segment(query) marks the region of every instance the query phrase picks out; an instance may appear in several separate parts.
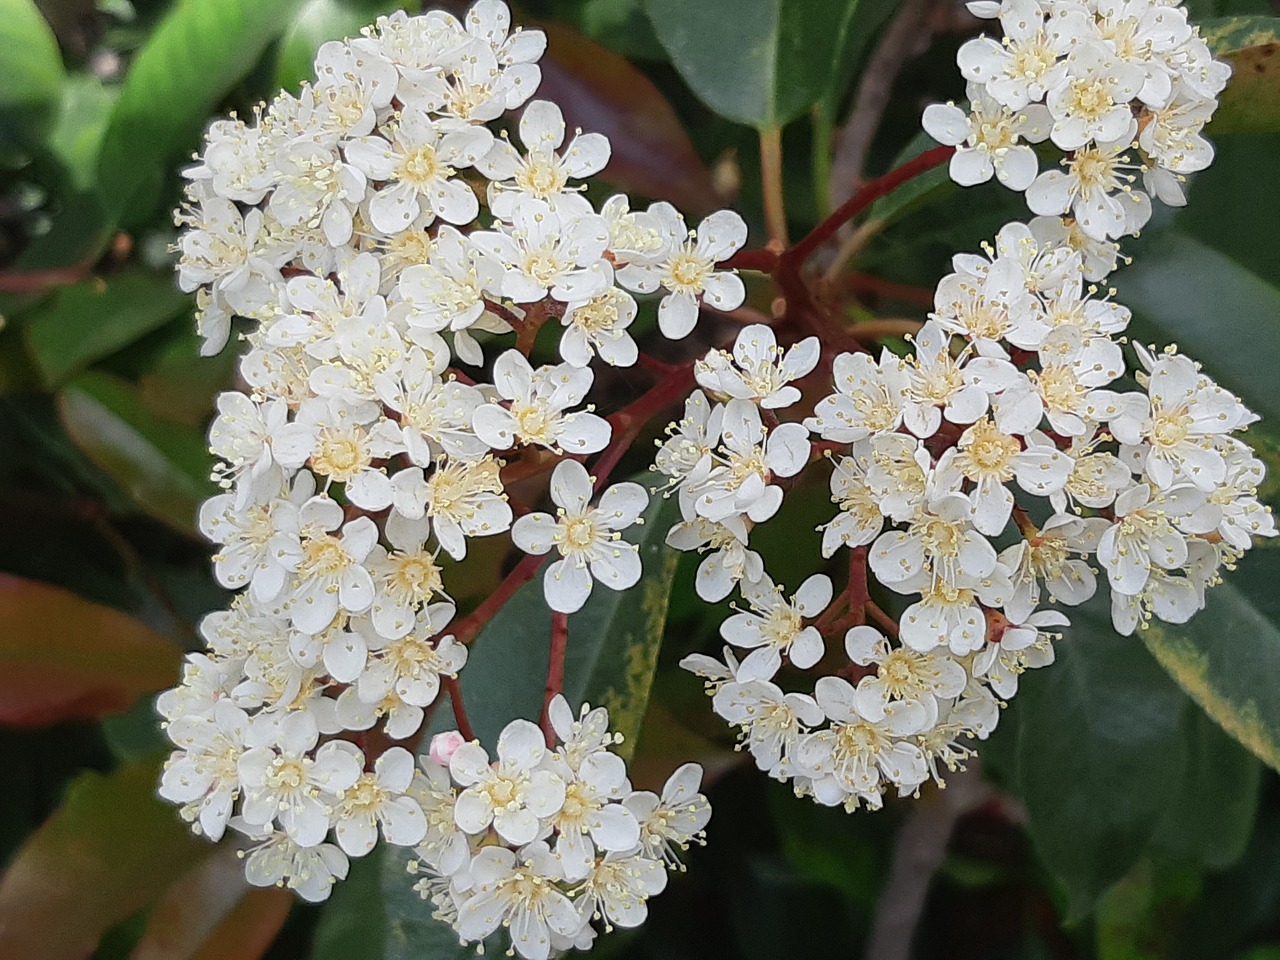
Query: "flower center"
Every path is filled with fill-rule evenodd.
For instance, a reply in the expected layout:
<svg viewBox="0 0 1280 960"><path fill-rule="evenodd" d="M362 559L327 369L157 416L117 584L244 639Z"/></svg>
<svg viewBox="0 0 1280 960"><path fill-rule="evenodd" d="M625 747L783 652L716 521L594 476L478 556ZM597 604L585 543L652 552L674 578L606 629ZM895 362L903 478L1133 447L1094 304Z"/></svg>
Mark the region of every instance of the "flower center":
<svg viewBox="0 0 1280 960"><path fill-rule="evenodd" d="M434 146L424 145L407 150L395 173L398 179L409 184L420 192L425 192L437 179L446 179L454 174L454 169L439 161Z"/></svg>

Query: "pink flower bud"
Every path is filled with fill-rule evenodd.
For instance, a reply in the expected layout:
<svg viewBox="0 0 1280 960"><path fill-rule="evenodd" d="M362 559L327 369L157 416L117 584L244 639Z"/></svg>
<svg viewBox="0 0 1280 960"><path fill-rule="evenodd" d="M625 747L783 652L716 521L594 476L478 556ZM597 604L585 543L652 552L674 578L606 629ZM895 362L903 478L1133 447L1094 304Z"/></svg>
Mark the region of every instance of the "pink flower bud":
<svg viewBox="0 0 1280 960"><path fill-rule="evenodd" d="M457 731L449 731L435 735L431 740L429 750L429 756L435 762L443 766L448 766L450 759L456 750L466 742L462 735Z"/></svg>

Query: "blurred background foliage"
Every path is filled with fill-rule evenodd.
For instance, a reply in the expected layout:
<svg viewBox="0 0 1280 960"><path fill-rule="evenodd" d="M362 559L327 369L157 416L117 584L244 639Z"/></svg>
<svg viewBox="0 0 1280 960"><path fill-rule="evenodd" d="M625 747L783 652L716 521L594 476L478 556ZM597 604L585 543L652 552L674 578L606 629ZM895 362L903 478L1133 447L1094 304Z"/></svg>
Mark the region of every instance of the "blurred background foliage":
<svg viewBox="0 0 1280 960"><path fill-rule="evenodd" d="M306 78L315 49L396 7L378 0L0 0L0 755L5 760L0 802L0 958L294 958L361 960L462 955L412 892L398 862L360 861L325 906L299 906L284 891L247 889L233 851L196 841L153 791L163 747L151 695L173 683L202 613L223 605L192 518L211 488L203 436L217 391L232 383L234 354L199 360L189 301L173 288L170 248L181 166L212 113L240 111ZM570 663L570 686L597 698L610 678L639 733L634 762L637 785L652 785L687 757L702 761L712 779L710 846L696 849L643 929L605 937L596 952L623 958L787 957L1278 960L1280 946L1280 550L1255 550L1188 628L1149 630L1141 640L1114 637L1105 612L1081 610L1053 668L1032 674L970 772L874 815L820 809L749 769L677 660L691 650L716 650L719 611L695 600L689 556L678 564L657 544L646 544L651 602L596 610L597 638ZM950 0L526 0L516 18L549 31L542 95L560 101L570 122L609 134L615 149L605 180L640 197L670 199L694 215L731 202L761 235L759 137L781 129L789 226L798 237L862 182L925 147L917 121L925 103L964 96L953 53L980 24ZM1159 212L1114 281L1142 340L1179 343L1266 418L1250 437L1280 473L1280 82L1276 6L1266 0L1188 0L1194 16L1238 71L1212 126L1219 160L1193 183L1187 209ZM875 205L875 241L826 282L854 316L921 317L952 252L974 249L1006 220L1027 217L1019 196L992 186L961 192L937 170ZM519 702L490 678L541 674L523 605L534 583L481 635L465 680L478 727L501 725ZM820 477L792 491L781 518L759 530L760 548L781 580L793 584L819 566L815 527L830 509ZM471 608L494 586L502 547L478 552L457 599ZM768 309L764 281L753 287L755 305Z"/></svg>

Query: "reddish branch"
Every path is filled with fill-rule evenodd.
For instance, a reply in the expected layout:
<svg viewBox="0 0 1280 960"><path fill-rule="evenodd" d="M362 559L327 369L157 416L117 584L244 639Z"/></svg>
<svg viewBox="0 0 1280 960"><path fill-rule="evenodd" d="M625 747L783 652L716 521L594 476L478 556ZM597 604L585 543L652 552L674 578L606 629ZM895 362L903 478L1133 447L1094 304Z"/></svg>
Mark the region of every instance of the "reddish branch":
<svg viewBox="0 0 1280 960"><path fill-rule="evenodd" d="M458 678L454 676L442 676L442 685L449 695L457 731L468 741L473 741L477 739L466 713L462 698L461 690Z"/></svg>
<svg viewBox="0 0 1280 960"><path fill-rule="evenodd" d="M549 749L554 747L555 735L549 714L550 705L553 699L562 692L568 635L567 614L557 612L552 614L550 656L541 719L541 726Z"/></svg>

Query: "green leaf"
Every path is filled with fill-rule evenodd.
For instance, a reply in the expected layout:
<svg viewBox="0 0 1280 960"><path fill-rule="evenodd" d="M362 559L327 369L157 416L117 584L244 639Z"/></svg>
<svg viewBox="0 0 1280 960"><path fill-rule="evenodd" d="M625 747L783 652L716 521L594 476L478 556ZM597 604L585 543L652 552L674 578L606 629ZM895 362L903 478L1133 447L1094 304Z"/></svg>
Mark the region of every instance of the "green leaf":
<svg viewBox="0 0 1280 960"><path fill-rule="evenodd" d="M65 169L72 189L84 191L93 188L101 145L118 93L118 88L105 86L98 78L88 74L75 74L65 83L57 119L49 135L47 145Z"/></svg>
<svg viewBox="0 0 1280 960"><path fill-rule="evenodd" d="M213 109L236 83L249 73L267 46L285 30L303 0L179 0L148 38L129 69L106 135L99 163L98 181L107 186L113 212L128 226L148 222L170 164L196 148L198 133Z"/></svg>
<svg viewBox="0 0 1280 960"><path fill-rule="evenodd" d="M809 109L829 89L839 68L859 0L702 0L693 4L684 0L645 0L645 7L659 39L683 79L708 107L726 118L760 128L781 127Z"/></svg>
<svg viewBox="0 0 1280 960"><path fill-rule="evenodd" d="M182 531L192 530L200 503L217 490L208 478L209 464L204 440L199 433L155 416L146 410L134 386L109 374L90 371L69 382L58 395L59 416L70 438L101 468L114 478L131 498L148 513Z"/></svg>
<svg viewBox="0 0 1280 960"><path fill-rule="evenodd" d="M171 807L154 794L159 773L157 764L129 764L108 775L85 773L70 786L61 807L28 839L0 881L0 956L36 960L77 960L91 955L109 929L155 901L172 882L215 848L193 836Z"/></svg>
<svg viewBox="0 0 1280 960"><path fill-rule="evenodd" d="M1014 782L1029 811L1028 833L1042 861L1066 890L1068 923L1078 920L1089 912L1100 894L1132 867L1142 853L1186 766L1181 721L1186 699L1136 640L1115 635L1104 605L1097 601L1072 611L1072 628L1056 646L1057 661L1052 667L1026 674L1007 718L1017 722Z"/></svg>
<svg viewBox="0 0 1280 960"><path fill-rule="evenodd" d="M1198 707L1191 705L1184 713L1184 740L1187 750L1187 767L1157 826L1151 842L1152 851L1162 859L1189 863L1211 870L1221 870L1231 866L1242 856L1252 834L1259 801L1262 767L1256 758L1232 739Z"/></svg>
<svg viewBox="0 0 1280 960"><path fill-rule="evenodd" d="M0 91L0 143L9 138L28 146L39 143L44 125L50 120L59 101L65 76L61 56L53 33L33 0L0 0Z"/></svg>
<svg viewBox="0 0 1280 960"><path fill-rule="evenodd" d="M171 640L124 613L90 601L57 586L0 573L0 723L24 726L42 726L77 718L94 717L127 711L140 697L167 688L178 679L181 649Z"/></svg>
<svg viewBox="0 0 1280 960"><path fill-rule="evenodd" d="M280 42L275 69L275 83L281 88L296 92L302 81L314 79L314 61L318 50L326 41L358 37L362 28L373 23L380 16L400 9L403 5L392 0L307 0Z"/></svg>
<svg viewBox="0 0 1280 960"><path fill-rule="evenodd" d="M1242 16L1208 21L1202 24L1201 33L1215 55L1231 64L1234 73L1220 98L1219 106L1208 129L1211 134L1272 132L1280 131L1280 17Z"/></svg>
<svg viewBox="0 0 1280 960"><path fill-rule="evenodd" d="M1196 703L1227 732L1267 764L1280 770L1280 699L1275 695L1280 686L1280 628L1259 609L1258 600L1274 592L1280 569L1280 554L1265 549L1247 556L1224 582L1208 590L1206 608L1183 627L1153 623L1141 636L1151 653Z"/></svg>
<svg viewBox="0 0 1280 960"><path fill-rule="evenodd" d="M176 317L188 305L188 298L177 289L170 273L159 275L136 268L105 279L95 278L60 289L52 300L25 315L25 330L28 346L47 384L56 386L77 370L130 344Z"/></svg>
<svg viewBox="0 0 1280 960"><path fill-rule="evenodd" d="M612 728L626 737L618 752L629 757L647 703L678 555L664 544L665 531L679 518L675 499L653 498L642 525L628 530L628 539L638 544L645 574L638 585L620 593L596 586L583 610L570 616L563 693L573 708L585 702L609 708ZM351 877L336 889L331 903L326 906L316 940L314 960L453 960L475 955L472 949L460 947L450 927L431 918L432 907L412 889L413 879L405 870L405 856L393 851L382 857L380 848L374 855L352 864ZM540 576L517 591L474 641L468 662L459 676L468 715L479 739L492 750L503 727L514 718L539 719L548 664L550 620ZM428 734L454 727L450 704L441 703Z"/></svg>

